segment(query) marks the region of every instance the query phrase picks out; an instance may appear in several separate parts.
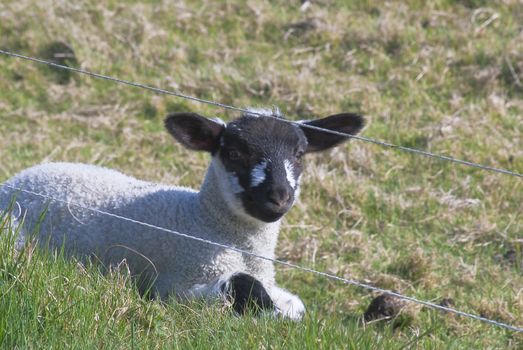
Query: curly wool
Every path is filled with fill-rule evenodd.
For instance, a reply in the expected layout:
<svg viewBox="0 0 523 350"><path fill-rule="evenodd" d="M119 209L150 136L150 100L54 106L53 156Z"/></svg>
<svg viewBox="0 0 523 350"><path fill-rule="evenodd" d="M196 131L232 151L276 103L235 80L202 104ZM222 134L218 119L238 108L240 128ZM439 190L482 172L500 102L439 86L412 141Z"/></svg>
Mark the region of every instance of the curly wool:
<svg viewBox="0 0 523 350"><path fill-rule="evenodd" d="M274 269L271 263L228 250L96 213L55 201L47 202L41 198L21 192L16 194L16 201L20 207L24 223L22 235L32 231L38 223L39 215L47 208L47 213L40 225L39 242L53 249L64 247L67 254L87 259L94 257L108 267L126 260L132 274L154 279L154 293L163 298L173 293L179 296L192 295L196 285L207 284L221 276L240 271L252 275L269 287L274 285ZM62 163L41 164L25 170L7 181L8 185L40 193L50 197L109 212L198 237L252 251L273 258L279 229L279 223L264 223L234 212L221 198L217 160L213 159L200 192L188 188L168 186L138 180L111 169L84 164ZM0 208L7 208L15 191L3 186L0 190Z"/></svg>

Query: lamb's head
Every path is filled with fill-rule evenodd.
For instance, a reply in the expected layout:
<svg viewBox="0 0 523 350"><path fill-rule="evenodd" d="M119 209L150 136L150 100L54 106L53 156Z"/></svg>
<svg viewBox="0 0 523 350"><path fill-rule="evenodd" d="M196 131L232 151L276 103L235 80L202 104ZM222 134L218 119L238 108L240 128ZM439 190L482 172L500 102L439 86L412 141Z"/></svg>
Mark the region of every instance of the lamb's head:
<svg viewBox="0 0 523 350"><path fill-rule="evenodd" d="M358 133L364 125L363 117L349 113L333 115L322 119L302 122L298 125L285 122L278 111L264 110L251 110L254 112L244 114L238 119L226 124L218 120L209 119L194 113L172 113L165 121L166 127L173 137L189 149L211 152L220 178L220 185L223 196L234 209L263 222L273 222L278 220L291 208L298 194L301 174L303 169L302 158L304 154L329 149L348 139L342 136L301 126L306 124L326 129L352 134Z"/></svg>

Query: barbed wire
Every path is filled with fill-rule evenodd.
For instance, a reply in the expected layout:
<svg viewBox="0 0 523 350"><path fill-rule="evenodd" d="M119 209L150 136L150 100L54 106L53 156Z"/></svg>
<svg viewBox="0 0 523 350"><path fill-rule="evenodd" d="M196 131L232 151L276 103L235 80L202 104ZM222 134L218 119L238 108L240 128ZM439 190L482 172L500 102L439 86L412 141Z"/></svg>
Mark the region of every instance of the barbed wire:
<svg viewBox="0 0 523 350"><path fill-rule="evenodd" d="M451 313L514 331L523 333L523 328L494 320L441 305L411 297L389 290L377 287L351 279L344 278L336 275L316 270L285 261L264 256L236 247L183 233L130 218L103 210L86 206L69 201L58 199L48 195L33 191L14 186L4 183L0 187L6 187L21 192L53 201L65 204L69 207L74 206L103 215L109 216L114 218L157 230L173 234L180 237L185 238L226 249L267 261L324 277L351 285L378 292L388 294L403 300L426 306L430 308L439 310Z"/></svg>
<svg viewBox="0 0 523 350"><path fill-rule="evenodd" d="M0 53L9 56L51 66L56 68L63 69L93 77L152 91L157 93L174 96L231 110L262 116L268 116L262 113L217 102L192 96L182 93L163 89L144 84L121 79L81 69L59 64L45 60L24 55L0 49ZM428 157L444 161L447 161L484 170L508 175L523 178L523 174L505 169L493 167L452 157L404 146L394 144L363 136L350 134L306 124L290 120L279 119L285 122L307 128L348 138L352 138L358 140L382 146Z"/></svg>

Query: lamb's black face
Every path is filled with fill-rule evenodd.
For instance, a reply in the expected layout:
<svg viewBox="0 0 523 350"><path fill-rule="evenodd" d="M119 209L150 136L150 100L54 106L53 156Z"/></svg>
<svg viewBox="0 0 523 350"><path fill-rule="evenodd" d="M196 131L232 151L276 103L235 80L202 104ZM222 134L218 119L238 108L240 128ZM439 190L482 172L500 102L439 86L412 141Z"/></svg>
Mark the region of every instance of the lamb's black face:
<svg viewBox="0 0 523 350"><path fill-rule="evenodd" d="M265 222L273 222L278 220L291 208L297 194L302 167L302 159L307 147L307 140L303 131L298 126L273 118L248 116L229 123L221 136L219 149L217 155L228 174L232 189L235 195L241 202L246 213L253 217Z"/></svg>
<svg viewBox="0 0 523 350"><path fill-rule="evenodd" d="M248 113L227 125L204 117L194 113L174 113L165 120L165 127L177 141L192 150L210 152L214 157L214 168L222 195L218 200L225 200L233 209L265 222L274 222L281 218L292 206L299 190L299 181L302 170L301 159L304 153L317 152L331 148L348 139L342 135L321 130L326 129L354 135L360 131L365 123L363 117L350 113L343 113L329 116L325 118L292 124L277 118L265 116L254 116L260 113ZM264 110L263 115L276 115L272 111Z"/></svg>

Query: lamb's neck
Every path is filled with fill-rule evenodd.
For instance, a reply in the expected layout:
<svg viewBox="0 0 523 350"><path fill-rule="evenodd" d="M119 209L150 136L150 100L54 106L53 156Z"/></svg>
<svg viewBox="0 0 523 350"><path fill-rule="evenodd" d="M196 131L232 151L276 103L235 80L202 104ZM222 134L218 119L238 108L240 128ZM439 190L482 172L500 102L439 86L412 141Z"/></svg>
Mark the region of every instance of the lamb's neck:
<svg viewBox="0 0 523 350"><path fill-rule="evenodd" d="M249 216L240 209L234 207L232 193L230 199L223 193L228 189L224 189L226 179L220 179L219 176L224 176L218 160L213 159L199 193L199 205L201 209L201 216L213 224L217 230L231 237L235 241L239 243L243 240L247 245L258 244L253 241L270 241L271 245L275 245L280 225L279 221L272 223L266 223L253 218Z"/></svg>

